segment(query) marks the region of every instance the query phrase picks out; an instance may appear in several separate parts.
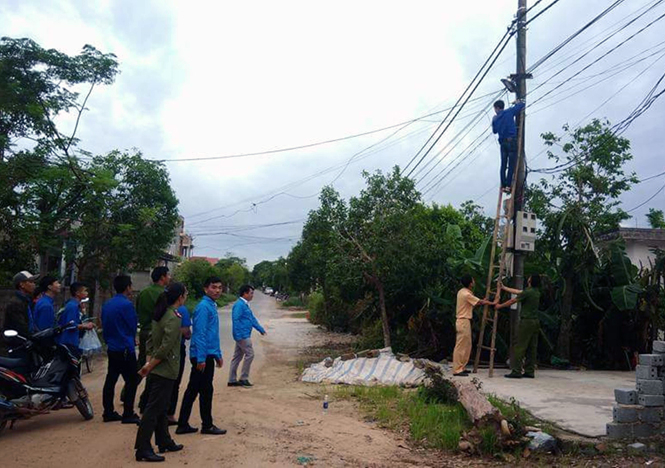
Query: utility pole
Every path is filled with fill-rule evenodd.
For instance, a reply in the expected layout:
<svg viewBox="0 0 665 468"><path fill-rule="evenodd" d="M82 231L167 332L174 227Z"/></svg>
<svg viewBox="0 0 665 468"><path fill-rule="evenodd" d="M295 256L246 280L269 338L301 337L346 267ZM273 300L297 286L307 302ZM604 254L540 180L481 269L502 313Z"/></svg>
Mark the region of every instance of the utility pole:
<svg viewBox="0 0 665 468"><path fill-rule="evenodd" d="M531 77L526 74L526 20L527 0L518 0L516 49L517 50L516 73L513 78L517 87L516 98L523 100L526 96L526 80ZM513 230L516 226L515 217L517 212L523 210L526 171L525 150L525 111L521 111L517 118L518 148L519 149L518 158L519 162L516 173L516 186L514 195L513 224ZM524 289L524 253L516 249L514 253L514 265L513 270L515 289ZM519 301L515 310L511 309L510 318L510 358L512 363L514 352L517 341L517 335L521 309Z"/></svg>

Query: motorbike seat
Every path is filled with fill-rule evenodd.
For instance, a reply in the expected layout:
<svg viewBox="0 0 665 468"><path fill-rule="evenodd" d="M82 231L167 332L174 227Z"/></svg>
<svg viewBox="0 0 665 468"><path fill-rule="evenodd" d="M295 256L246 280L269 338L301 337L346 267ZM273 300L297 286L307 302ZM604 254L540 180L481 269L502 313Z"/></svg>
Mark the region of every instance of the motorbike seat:
<svg viewBox="0 0 665 468"><path fill-rule="evenodd" d="M0 356L0 366L9 369L14 369L28 366L28 360L21 358L9 358Z"/></svg>

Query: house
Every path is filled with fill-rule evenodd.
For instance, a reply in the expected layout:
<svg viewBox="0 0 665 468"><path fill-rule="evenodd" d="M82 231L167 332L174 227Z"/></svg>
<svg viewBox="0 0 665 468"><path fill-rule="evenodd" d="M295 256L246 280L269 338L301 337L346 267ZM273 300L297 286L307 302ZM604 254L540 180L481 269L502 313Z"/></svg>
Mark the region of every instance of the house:
<svg viewBox="0 0 665 468"><path fill-rule="evenodd" d="M632 263L639 268L649 268L650 262L653 262L655 256L651 250L657 248L665 250L665 229L639 228L622 228L601 236L599 240L602 242L616 239L620 237L624 239L626 246L626 252Z"/></svg>

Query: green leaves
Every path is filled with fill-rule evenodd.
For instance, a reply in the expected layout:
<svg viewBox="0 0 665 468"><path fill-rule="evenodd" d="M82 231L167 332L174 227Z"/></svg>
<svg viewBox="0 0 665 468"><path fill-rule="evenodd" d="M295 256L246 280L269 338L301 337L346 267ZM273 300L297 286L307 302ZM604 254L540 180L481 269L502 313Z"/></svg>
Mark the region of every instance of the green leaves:
<svg viewBox="0 0 665 468"><path fill-rule="evenodd" d="M633 310L637 307L638 297L642 290L642 288L637 284L631 284L611 288L611 295L612 301L617 308L622 311Z"/></svg>

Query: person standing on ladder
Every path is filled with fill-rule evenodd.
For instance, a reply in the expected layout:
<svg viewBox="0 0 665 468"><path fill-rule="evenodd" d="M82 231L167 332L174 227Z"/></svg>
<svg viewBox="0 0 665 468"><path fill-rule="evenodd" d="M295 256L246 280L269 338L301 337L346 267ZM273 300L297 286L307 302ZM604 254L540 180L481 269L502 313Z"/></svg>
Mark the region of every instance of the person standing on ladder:
<svg viewBox="0 0 665 468"><path fill-rule="evenodd" d="M470 357L472 346L472 336L471 323L473 316L473 307L480 305L496 305L497 303L484 299L480 299L473 294L473 289L475 285L475 281L471 275L465 273L460 280L462 284L463 288L458 291L456 305L456 342L453 354L453 376L461 377L470 375L465 369Z"/></svg>
<svg viewBox="0 0 665 468"><path fill-rule="evenodd" d="M504 303L495 305L496 309L508 307L517 302L521 302L522 305L518 330L517 344L514 351L514 359L511 363L511 372L505 375L506 378L518 379L523 378L534 378L537 359L537 351L540 326L538 315L538 310L540 299L540 275L532 275L528 278L526 290L521 290L500 286L501 290L518 295ZM522 364L524 360L524 372L522 372Z"/></svg>
<svg viewBox="0 0 665 468"><path fill-rule="evenodd" d="M506 193L510 193L512 184L512 179L515 172L517 160L517 130L515 122L515 116L526 106L523 101L515 101L513 106L505 110L505 103L501 100L494 102L494 106L495 115L492 120L492 125L493 133L498 135L501 153L501 166L500 170L501 188Z"/></svg>

